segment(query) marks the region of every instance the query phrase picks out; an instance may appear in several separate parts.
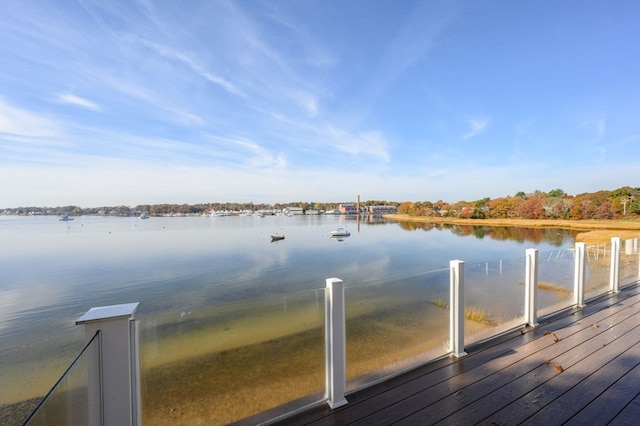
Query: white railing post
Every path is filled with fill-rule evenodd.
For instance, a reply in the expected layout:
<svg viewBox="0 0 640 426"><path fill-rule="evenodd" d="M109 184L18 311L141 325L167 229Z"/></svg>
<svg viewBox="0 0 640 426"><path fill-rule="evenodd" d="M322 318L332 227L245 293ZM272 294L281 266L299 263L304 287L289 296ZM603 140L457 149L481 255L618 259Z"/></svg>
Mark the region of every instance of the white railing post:
<svg viewBox="0 0 640 426"><path fill-rule="evenodd" d="M455 357L461 357L467 355L464 349L464 262L460 260L452 260L450 263L450 350Z"/></svg>
<svg viewBox="0 0 640 426"><path fill-rule="evenodd" d="M621 241L621 237L612 237L611 242L611 255L610 274L609 289L617 294L619 291L619 275L620 263Z"/></svg>
<svg viewBox="0 0 640 426"><path fill-rule="evenodd" d="M538 249L527 249L526 252L525 301L525 322L530 326L534 327L538 325L537 320L537 299L538 267Z"/></svg>
<svg viewBox="0 0 640 426"><path fill-rule="evenodd" d="M85 339L91 339L96 333L100 331L100 355L102 386L101 392L102 398L101 404L94 404L90 406L90 410L102 409L102 426L138 426L140 418L139 394L139 361L137 335L134 316L139 303L125 304L92 308L76 321L76 325L84 325ZM89 383L90 387L99 385L99 383Z"/></svg>
<svg viewBox="0 0 640 426"><path fill-rule="evenodd" d="M346 385L346 346L344 289L342 280L338 278L328 278L326 282L325 307L325 346L326 354L325 358L326 384L326 396L328 405L333 409L347 404L348 402L345 397Z"/></svg>
<svg viewBox="0 0 640 426"><path fill-rule="evenodd" d="M575 244L575 258L574 281L574 303L577 307L581 307L585 306L585 286L586 264L586 243L579 242Z"/></svg>

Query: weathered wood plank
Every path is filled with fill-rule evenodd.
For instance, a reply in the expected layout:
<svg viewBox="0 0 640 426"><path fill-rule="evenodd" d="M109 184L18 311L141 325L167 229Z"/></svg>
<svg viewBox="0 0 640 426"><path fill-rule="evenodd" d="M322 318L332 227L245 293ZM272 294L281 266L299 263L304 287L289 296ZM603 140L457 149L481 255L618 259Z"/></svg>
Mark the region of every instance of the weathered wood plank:
<svg viewBox="0 0 640 426"><path fill-rule="evenodd" d="M525 394L512 403L485 418L479 417L475 421L494 422L504 424L518 424L533 416L549 404L554 402L575 385L588 378L592 371L588 367L578 371L579 363L553 378L563 377L564 381L559 384L550 380L537 387L533 387ZM593 361L604 363L603 374L614 373L622 369L626 371L634 366L628 359L620 358L618 350L613 351L608 347L593 354ZM637 337L631 333L627 333L626 338L620 342L624 346L630 347L637 346ZM559 418L545 419L553 424L561 423ZM572 404L571 409L579 408Z"/></svg>
<svg viewBox="0 0 640 426"><path fill-rule="evenodd" d="M599 395L594 400L575 416L570 419L570 422L586 424L607 424L621 412L633 399L637 392L640 392L640 343L635 347L635 351L629 351L621 356L628 356L627 360L630 362L635 362L635 367L628 372L612 385ZM640 423L640 417L637 417L635 422Z"/></svg>
<svg viewBox="0 0 640 426"><path fill-rule="evenodd" d="M619 365L613 364L612 368L603 367L592 374L576 386L568 390L559 397L544 407L532 416L526 420L526 423L533 424L542 424L550 422L557 423L563 423L569 420L579 411L598 397L601 393L618 380L628 371L628 365L626 371L621 373L621 368L625 361L630 362L623 357L620 360L623 364ZM639 346L636 346L631 355L624 355L635 359L635 365L640 357ZM603 403L600 407L605 411L608 407ZM635 337L637 343L639 333ZM561 383L557 383L558 387L563 385Z"/></svg>
<svg viewBox="0 0 640 426"><path fill-rule="evenodd" d="M502 370L497 371L433 405L422 409L401 422L401 424L431 424L441 421L445 424L461 423L466 424L484 418L524 393L551 380L560 374L562 369L566 369L582 361L585 357L601 348L601 342L606 342L638 325L624 320L615 326L597 334L597 343L585 344L585 338L592 339L591 335L597 331L587 329L580 333L574 334L536 353L526 354L517 362ZM632 335L627 345L632 346L636 341ZM555 343L555 336L549 335L541 339L552 338ZM552 358L557 358L553 363L549 362ZM608 357L616 357L617 352Z"/></svg>
<svg viewBox="0 0 640 426"><path fill-rule="evenodd" d="M619 327L609 328L608 333L600 333L596 341L584 342L561 354L551 362L547 363L550 359L545 360L547 352L545 351L522 360L524 366L519 377L499 388L488 387L485 380L479 381L465 390L467 401L472 394L477 397L474 402L469 402L462 406L455 406L449 408L450 416L441 419L444 424L467 424L484 419L504 424L515 424L517 419L503 417L494 413L503 407L526 395L530 396L523 399L520 407L512 406L506 411L513 411L519 413L528 413L532 408L530 401L541 403L540 394L545 392L539 389L552 379L556 379L562 370L566 371L571 368L575 369L586 357L592 357L595 363L605 363L616 357L620 352L609 347L601 351L601 343L622 332L631 325L627 323L626 327ZM632 335L627 338L626 346L631 346L638 340ZM416 418L426 420L425 415L418 414ZM578 382L580 376L573 373L574 380ZM436 407L429 407L428 410L437 412ZM446 404L451 405L452 401L448 400ZM558 348L562 350L559 341Z"/></svg>
<svg viewBox="0 0 640 426"><path fill-rule="evenodd" d="M640 419L640 389L637 389L638 393L634 399L610 422L608 426L634 426L638 424L638 419Z"/></svg>

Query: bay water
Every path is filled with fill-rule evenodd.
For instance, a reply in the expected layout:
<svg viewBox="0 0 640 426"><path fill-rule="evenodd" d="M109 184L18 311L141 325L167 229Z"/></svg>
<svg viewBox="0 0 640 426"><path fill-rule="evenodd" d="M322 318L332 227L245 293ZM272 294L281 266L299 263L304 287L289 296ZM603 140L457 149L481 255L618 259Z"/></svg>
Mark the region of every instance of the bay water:
<svg viewBox="0 0 640 426"><path fill-rule="evenodd" d="M340 277L347 286L384 281L386 277L414 276L422 272L448 268L450 260L459 259L469 264L522 257L527 247L545 251L571 248L575 240L575 230L440 226L336 215L268 216L191 217L154 217L146 220L130 217L81 216L65 223L54 216L0 216L0 406L44 395L83 345L82 329L74 321L92 307L134 302L141 302L135 317L142 319L168 314L181 314L216 304L288 294L323 287L326 278ZM352 235L341 239L330 238L329 231L344 226ZM284 234L285 240L272 242L271 234Z"/></svg>

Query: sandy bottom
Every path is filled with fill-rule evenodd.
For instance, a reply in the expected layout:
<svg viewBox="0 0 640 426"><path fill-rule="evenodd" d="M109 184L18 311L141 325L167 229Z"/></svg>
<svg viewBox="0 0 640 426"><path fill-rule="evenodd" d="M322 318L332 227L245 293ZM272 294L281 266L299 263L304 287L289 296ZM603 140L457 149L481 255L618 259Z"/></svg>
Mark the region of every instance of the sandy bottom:
<svg viewBox="0 0 640 426"><path fill-rule="evenodd" d="M227 350L205 353L168 363L158 363L142 371L143 395L143 423L156 425L199 425L226 424L306 396L317 394L319 400L324 393L324 331L322 326L292 334ZM393 309L389 311L375 309L347 319L347 377L349 389L361 386L368 380L387 375L416 363L426 361L445 352L444 346L448 337L448 311L436 307L429 303L419 304L414 303L401 310ZM487 327L476 323L466 323L471 332L480 332ZM263 323L270 321L262 316Z"/></svg>

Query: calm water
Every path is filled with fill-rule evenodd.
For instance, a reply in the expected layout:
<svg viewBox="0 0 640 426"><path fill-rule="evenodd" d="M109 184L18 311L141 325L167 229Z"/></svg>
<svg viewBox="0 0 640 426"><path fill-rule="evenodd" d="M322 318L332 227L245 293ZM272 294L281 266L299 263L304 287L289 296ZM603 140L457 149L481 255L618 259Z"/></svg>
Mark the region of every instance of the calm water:
<svg viewBox="0 0 640 426"><path fill-rule="evenodd" d="M62 372L81 346L82 330L73 323L91 307L141 301L138 318L198 308L212 304L324 287L325 278L340 277L346 285L380 281L389 276L400 277L447 267L451 259L460 259L470 264L482 261L522 257L526 248L538 248L540 252L573 246L574 234L568 230L455 227L448 228L380 221L358 220L341 216L305 216L152 218L148 220L133 218L77 217L74 221L63 222L54 217L0 217L0 376L2 380L0 405L43 394ZM339 241L328 237L329 231L343 225L352 235ZM283 233L287 239L271 243L270 234Z"/></svg>

